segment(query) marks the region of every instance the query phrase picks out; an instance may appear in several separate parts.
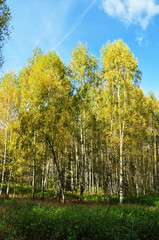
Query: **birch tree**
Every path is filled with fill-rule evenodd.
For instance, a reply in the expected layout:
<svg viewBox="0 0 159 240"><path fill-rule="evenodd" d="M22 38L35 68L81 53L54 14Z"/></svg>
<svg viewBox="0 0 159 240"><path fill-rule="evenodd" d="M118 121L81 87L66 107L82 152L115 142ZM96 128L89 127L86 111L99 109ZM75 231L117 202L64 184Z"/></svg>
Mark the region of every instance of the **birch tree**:
<svg viewBox="0 0 159 240"><path fill-rule="evenodd" d="M0 123L1 129L3 136L3 156L2 173L1 178L0 195L2 194L4 179L5 181L5 172L7 160L7 155L9 143L9 137L11 134L11 130L12 122L15 121L16 117L16 112L17 96L16 81L16 77L14 73L10 71L3 76L1 80L0 91Z"/></svg>
<svg viewBox="0 0 159 240"><path fill-rule="evenodd" d="M116 125L117 129L117 133L119 138L119 186L120 203L124 202L123 201L123 152L124 136L126 124L127 114L127 110L128 106L127 103L130 89L134 79L136 75L135 74L137 70L138 66L137 59L136 60L127 45L121 40L119 40L112 43L108 43L102 50L102 60L103 66L104 76L107 86L110 90L109 94L113 96L114 100L112 107L113 116L115 112L117 122L118 124Z"/></svg>
<svg viewBox="0 0 159 240"><path fill-rule="evenodd" d="M36 127L36 131L39 132L39 138L41 135L41 140L48 145L56 166L59 180L60 184L60 189L62 201L64 202L64 165L64 155L61 163L59 158L60 152L65 151L62 149L63 145L63 141L67 132L65 126L68 120L68 111L67 107L68 97L67 95L70 87L68 79L65 75L65 67L59 56L55 52L51 51L51 52L42 55L33 66L31 73L28 78L29 86L29 102L27 107L30 112L33 108L33 119Z"/></svg>
<svg viewBox="0 0 159 240"><path fill-rule="evenodd" d="M94 56L90 54L87 46L79 42L73 51L72 54L70 62L69 67L71 78L72 83L74 88L74 93L75 97L78 101L77 100L78 117L78 121L77 126L78 126L80 130L79 135L80 135L81 155L81 160L80 181L80 199L81 203L83 201L84 185L84 180L85 166L86 152L85 143L86 135L85 131L86 127L86 113L87 105L88 97L87 99L88 93L89 84L94 81L96 75L95 73L98 66L97 64L97 60Z"/></svg>

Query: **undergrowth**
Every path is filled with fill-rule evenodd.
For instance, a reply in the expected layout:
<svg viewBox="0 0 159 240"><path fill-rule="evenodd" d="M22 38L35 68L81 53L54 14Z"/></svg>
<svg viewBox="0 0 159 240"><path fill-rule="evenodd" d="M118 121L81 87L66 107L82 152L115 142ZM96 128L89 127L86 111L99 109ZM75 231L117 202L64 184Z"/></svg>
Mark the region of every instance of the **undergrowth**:
<svg viewBox="0 0 159 240"><path fill-rule="evenodd" d="M121 206L119 205L90 207L82 206L72 206L58 207L34 203L29 201L11 200L0 200L0 240L11 240L15 239L22 240L41 240L45 239L52 240L94 240L98 239L102 240L149 240L147 239L155 240L159 240L159 207L151 208L143 206L129 206L125 205Z"/></svg>

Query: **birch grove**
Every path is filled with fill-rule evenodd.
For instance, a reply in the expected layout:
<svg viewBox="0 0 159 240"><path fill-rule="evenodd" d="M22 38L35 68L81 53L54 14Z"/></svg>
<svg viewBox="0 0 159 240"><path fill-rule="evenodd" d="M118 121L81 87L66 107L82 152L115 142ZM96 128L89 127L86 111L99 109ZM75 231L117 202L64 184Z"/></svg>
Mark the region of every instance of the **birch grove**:
<svg viewBox="0 0 159 240"><path fill-rule="evenodd" d="M32 58L28 60L28 65L24 67L17 75L12 72L8 72L1 78L0 91L0 196L9 196L11 186L29 186L32 190L32 198L35 198L36 189L41 189L41 198L44 199L46 189L51 189L53 196L58 196L60 201L65 202L65 195L68 191L79 192L81 203L85 194L104 194L108 203L110 196L119 196L119 202L123 203L123 197L129 195L135 195L159 192L159 136L158 132L159 126L159 103L152 92L146 96L140 87L141 73L138 66L138 61L125 43L121 39L112 43L108 43L101 49L101 62L90 53L86 44L78 43L72 53L69 65L65 66L60 57L53 51L43 54L40 49L35 49Z"/></svg>

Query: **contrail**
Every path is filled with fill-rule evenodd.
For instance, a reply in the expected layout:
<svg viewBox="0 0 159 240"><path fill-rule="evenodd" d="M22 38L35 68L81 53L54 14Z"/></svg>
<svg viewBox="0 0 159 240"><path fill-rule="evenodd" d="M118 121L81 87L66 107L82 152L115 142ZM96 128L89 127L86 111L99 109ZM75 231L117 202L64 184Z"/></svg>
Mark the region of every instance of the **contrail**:
<svg viewBox="0 0 159 240"><path fill-rule="evenodd" d="M61 40L57 43L53 49L55 50L57 48L69 37L71 33L75 31L78 26L79 26L83 19L86 15L88 12L93 6L96 2L98 0L94 0L81 14L75 21L71 26L69 30L68 31Z"/></svg>

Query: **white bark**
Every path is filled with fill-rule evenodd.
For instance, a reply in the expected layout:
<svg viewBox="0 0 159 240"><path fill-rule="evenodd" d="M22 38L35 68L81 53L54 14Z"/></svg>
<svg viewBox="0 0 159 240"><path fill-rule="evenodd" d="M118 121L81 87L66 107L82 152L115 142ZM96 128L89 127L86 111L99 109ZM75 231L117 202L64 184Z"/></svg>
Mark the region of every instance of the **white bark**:
<svg viewBox="0 0 159 240"><path fill-rule="evenodd" d="M84 146L84 140L83 133L83 129L82 118L81 121L81 159L82 157L81 162L81 179L80 186L81 190L80 197L80 202L84 201L83 200L84 186L84 177L85 161Z"/></svg>
<svg viewBox="0 0 159 240"><path fill-rule="evenodd" d="M77 189L78 181L78 151L77 144L75 141L75 152L76 156L75 154L76 158L76 187Z"/></svg>
<svg viewBox="0 0 159 240"><path fill-rule="evenodd" d="M0 197L2 195L3 187L4 178L5 172L6 161L7 153L7 137L8 131L7 133L7 129L6 127L6 132L4 142L4 151L3 164L2 173L1 182L0 193Z"/></svg>
<svg viewBox="0 0 159 240"><path fill-rule="evenodd" d="M46 146L44 146L44 153L42 163L42 175L41 190L41 197L44 201L44 188L45 174L45 165L46 151Z"/></svg>
<svg viewBox="0 0 159 240"><path fill-rule="evenodd" d="M35 194L35 168L36 154L36 132L34 129L34 142L33 157L33 167L32 172L33 170L32 175L32 197L34 200Z"/></svg>

